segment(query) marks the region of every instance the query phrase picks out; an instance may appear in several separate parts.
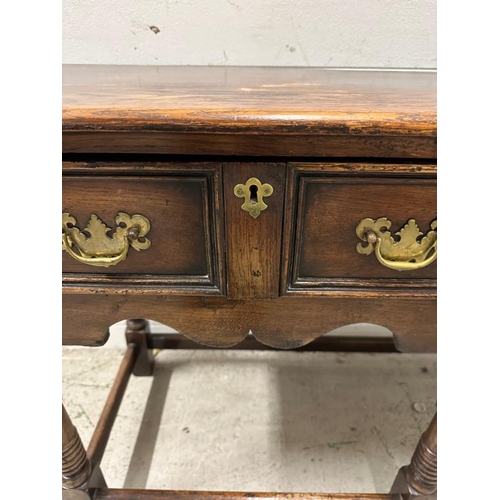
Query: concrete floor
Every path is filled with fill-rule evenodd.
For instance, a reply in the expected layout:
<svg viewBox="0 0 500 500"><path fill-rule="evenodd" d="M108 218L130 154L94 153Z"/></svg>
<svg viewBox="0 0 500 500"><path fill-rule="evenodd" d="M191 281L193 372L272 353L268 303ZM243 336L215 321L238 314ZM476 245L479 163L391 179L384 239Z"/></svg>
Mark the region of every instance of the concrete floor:
<svg viewBox="0 0 500 500"><path fill-rule="evenodd" d="M317 492L387 492L400 465L408 463L416 443L435 412L436 376L436 355L423 355L254 351L183 351L160 351L157 356L154 377L131 378L102 463L102 468L109 487L151 488L158 489ZM63 348L63 397L65 405L85 444L89 441L121 359L123 348Z"/></svg>

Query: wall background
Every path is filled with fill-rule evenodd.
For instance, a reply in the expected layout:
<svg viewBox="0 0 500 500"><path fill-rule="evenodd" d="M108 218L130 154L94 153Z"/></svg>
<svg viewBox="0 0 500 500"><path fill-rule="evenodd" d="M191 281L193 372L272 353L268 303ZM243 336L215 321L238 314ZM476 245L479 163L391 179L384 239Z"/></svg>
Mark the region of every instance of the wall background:
<svg viewBox="0 0 500 500"><path fill-rule="evenodd" d="M123 0L63 0L63 63L189 65L325 66L332 67L436 69L436 0Z"/></svg>

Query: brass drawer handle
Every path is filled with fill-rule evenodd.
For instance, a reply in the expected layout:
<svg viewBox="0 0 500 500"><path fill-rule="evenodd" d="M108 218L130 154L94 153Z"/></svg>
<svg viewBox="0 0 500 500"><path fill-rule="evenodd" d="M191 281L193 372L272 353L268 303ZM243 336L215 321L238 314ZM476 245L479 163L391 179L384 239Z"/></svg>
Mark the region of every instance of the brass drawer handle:
<svg viewBox="0 0 500 500"><path fill-rule="evenodd" d="M245 184L239 184L234 187L234 194L240 198L245 198L245 201L241 207L243 210L248 212L253 218L257 218L262 211L266 209L268 205L264 203L263 198L272 195L273 191L273 188L269 183L263 184L256 178L249 178Z"/></svg>
<svg viewBox="0 0 500 500"><path fill-rule="evenodd" d="M359 254L369 255L374 251L379 262L386 267L400 271L415 270L425 267L435 261L437 257L437 219L431 223L431 229L425 236L420 231L414 219L410 219L404 227L394 234L400 237L396 241L388 230L391 226L391 222L386 218L380 218L376 220L366 218L361 220L356 228L356 234L364 243L358 243L356 249Z"/></svg>
<svg viewBox="0 0 500 500"><path fill-rule="evenodd" d="M127 257L129 246L133 247L136 251L144 250L150 247L151 243L145 236L150 231L150 222L146 217L136 214L131 216L123 212L119 212L115 218L117 228L111 237L107 233L112 230L104 224L96 215L92 213L86 228L82 231L76 227L77 220L68 213L62 213L62 248L76 260L82 263L94 266L108 267L119 263Z"/></svg>

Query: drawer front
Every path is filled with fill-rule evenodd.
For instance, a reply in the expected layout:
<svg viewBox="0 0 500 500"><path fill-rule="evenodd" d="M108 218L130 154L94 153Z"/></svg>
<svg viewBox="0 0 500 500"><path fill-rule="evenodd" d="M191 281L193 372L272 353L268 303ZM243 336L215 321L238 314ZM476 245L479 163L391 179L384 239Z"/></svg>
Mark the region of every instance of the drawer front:
<svg viewBox="0 0 500 500"><path fill-rule="evenodd" d="M82 262L65 251L62 252L62 264L65 282L88 281L95 283L111 283L115 281L122 287L127 280L137 285L149 286L157 283L166 288L189 288L221 291L224 284L221 245L222 240L221 225L218 214L220 205L219 166L195 172L189 169L149 176L118 175L114 176L63 176L63 212L77 220L74 225L82 232L93 217L95 230L85 233L88 239L80 246L76 243L71 245L76 255L93 253L98 254L106 240L118 233L117 215L122 212L131 216L138 214L149 221L149 230L136 250L130 239L125 258L117 263L107 266L94 264L103 260L95 258ZM96 217L110 229L106 234ZM151 244L146 248L145 239ZM93 249L84 248L85 243Z"/></svg>
<svg viewBox="0 0 500 500"><path fill-rule="evenodd" d="M407 165L395 166L357 165L354 174L350 173L351 167L345 168L341 165L332 164L322 166L296 166L290 168L285 230L283 281L284 293L303 290L331 291L356 288L396 290L404 288L434 287L436 277L436 260L427 259L428 265L415 269L415 264L408 265L411 269L400 271L387 266L396 266L390 260L378 259L375 251L368 255L358 252L358 245L366 246L355 230L362 220L368 218L375 220L386 217L390 222L390 234L398 241L397 233L413 218L422 233L434 232L430 224L437 220L436 203L436 179L424 173L432 171L428 166L418 178L410 173L420 170ZM415 240L414 227L406 231L405 241ZM393 248L401 253L403 245Z"/></svg>

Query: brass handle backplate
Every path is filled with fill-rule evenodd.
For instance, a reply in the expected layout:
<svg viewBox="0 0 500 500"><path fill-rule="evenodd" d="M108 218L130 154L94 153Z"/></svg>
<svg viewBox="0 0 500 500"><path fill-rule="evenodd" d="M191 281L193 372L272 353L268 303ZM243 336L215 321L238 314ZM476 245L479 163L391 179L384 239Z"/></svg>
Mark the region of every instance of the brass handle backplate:
<svg viewBox="0 0 500 500"><path fill-rule="evenodd" d="M76 260L82 263L95 266L109 267L123 261L126 257L130 246L138 251L147 249L152 243L145 237L150 229L150 222L146 217L136 214L131 216L123 212L119 212L115 218L117 227L112 236L107 235L111 230L96 215L92 214L86 227L83 231L76 227L77 220L68 213L62 213L62 248Z"/></svg>
<svg viewBox="0 0 500 500"><path fill-rule="evenodd" d="M269 184L263 184L256 178L249 178L245 184L239 184L235 186L234 193L237 197L246 199L241 207L243 210L248 212L253 218L257 218L262 211L266 209L268 205L264 203L263 198L272 195L273 191L273 187Z"/></svg>
<svg viewBox="0 0 500 500"><path fill-rule="evenodd" d="M437 257L437 219L431 223L431 230L425 235L421 232L415 220L411 219L395 234L397 238L393 237L390 232L391 222L386 218L380 218L376 220L366 218L361 220L356 228L356 234L365 243L358 243L356 249L358 253L368 255L374 252L379 262L386 267L400 271L415 270L425 267L435 261Z"/></svg>

